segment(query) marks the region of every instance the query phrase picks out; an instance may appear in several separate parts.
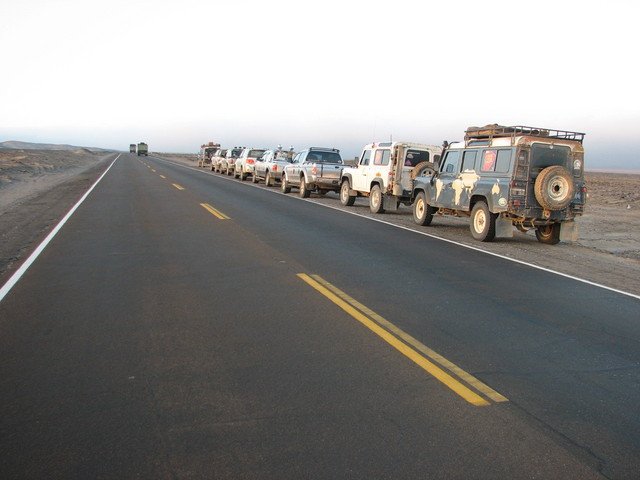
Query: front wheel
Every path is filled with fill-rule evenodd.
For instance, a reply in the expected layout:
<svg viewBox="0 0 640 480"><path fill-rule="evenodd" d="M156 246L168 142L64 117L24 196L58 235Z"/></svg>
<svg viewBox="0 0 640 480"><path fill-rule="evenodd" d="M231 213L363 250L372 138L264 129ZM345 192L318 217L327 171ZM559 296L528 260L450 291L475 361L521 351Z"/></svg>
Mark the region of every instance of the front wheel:
<svg viewBox="0 0 640 480"><path fill-rule="evenodd" d="M351 206L355 203L356 196L350 195L349 192L350 188L350 184L349 180L345 179L341 184L340 193L340 201L342 205L347 206Z"/></svg>
<svg viewBox="0 0 640 480"><path fill-rule="evenodd" d="M384 213L383 202L383 195L380 186L376 184L372 187L369 198L370 207L371 213Z"/></svg>
<svg viewBox="0 0 640 480"><path fill-rule="evenodd" d="M268 187L273 186L273 181L271 175L269 171L267 171L265 175L265 185Z"/></svg>
<svg viewBox="0 0 640 480"><path fill-rule="evenodd" d="M478 201L474 206L471 212L470 230L473 238L482 242L491 242L495 237L495 224L497 215L490 212L485 201Z"/></svg>
<svg viewBox="0 0 640 480"><path fill-rule="evenodd" d="M560 239L560 233L561 223L553 223L555 224L540 226L536 228L535 233L537 239L540 243L552 245L559 243Z"/></svg>
<svg viewBox="0 0 640 480"><path fill-rule="evenodd" d="M427 226L431 224L436 208L428 205L426 201L426 197L424 192L419 192L413 205L413 218L415 223L422 226Z"/></svg>

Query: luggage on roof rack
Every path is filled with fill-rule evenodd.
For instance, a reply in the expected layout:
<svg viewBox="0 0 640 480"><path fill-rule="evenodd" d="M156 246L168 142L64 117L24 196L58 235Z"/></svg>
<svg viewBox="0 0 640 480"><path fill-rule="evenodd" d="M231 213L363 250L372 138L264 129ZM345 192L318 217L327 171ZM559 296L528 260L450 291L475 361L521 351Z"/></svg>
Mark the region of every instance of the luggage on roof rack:
<svg viewBox="0 0 640 480"><path fill-rule="evenodd" d="M558 139L573 140L582 143L585 135L584 133L541 128L537 127L519 126L504 126L496 124L491 124L481 127L468 127L465 133L465 141L481 139L489 139L499 137L513 137L521 135Z"/></svg>

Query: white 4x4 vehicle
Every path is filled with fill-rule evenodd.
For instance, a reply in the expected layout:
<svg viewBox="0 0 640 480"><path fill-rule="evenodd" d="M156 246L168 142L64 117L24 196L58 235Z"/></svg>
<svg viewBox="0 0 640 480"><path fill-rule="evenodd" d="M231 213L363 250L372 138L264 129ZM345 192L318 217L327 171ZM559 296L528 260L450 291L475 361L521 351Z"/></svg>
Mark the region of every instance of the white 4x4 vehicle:
<svg viewBox="0 0 640 480"><path fill-rule="evenodd" d="M264 153L266 149L259 149L245 148L236 160L234 164L234 177L244 181L248 175L253 175L255 170L255 161Z"/></svg>
<svg viewBox="0 0 640 480"><path fill-rule="evenodd" d="M434 165L438 163L443 149L437 146L415 143L397 142L367 144L364 148L357 166L344 168L341 176L340 197L341 203L346 206L352 206L357 196L369 196L370 210L375 213L382 213L386 210L397 210L400 203L411 205L413 198L413 182L415 178L433 173Z"/></svg>

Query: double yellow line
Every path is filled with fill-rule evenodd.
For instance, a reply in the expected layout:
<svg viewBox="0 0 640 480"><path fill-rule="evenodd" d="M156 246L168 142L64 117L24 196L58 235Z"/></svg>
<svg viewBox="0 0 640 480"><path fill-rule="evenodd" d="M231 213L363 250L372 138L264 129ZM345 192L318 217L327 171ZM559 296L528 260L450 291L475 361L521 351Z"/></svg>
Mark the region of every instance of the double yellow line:
<svg viewBox="0 0 640 480"><path fill-rule="evenodd" d="M489 400L496 402L508 402L506 398L470 374L440 355L365 306L317 275L297 274L300 278L383 339L422 368L471 404L478 406L490 406Z"/></svg>
<svg viewBox="0 0 640 480"><path fill-rule="evenodd" d="M223 220L227 219L231 219L229 217L218 210L216 209L212 206L206 203L201 203L200 205L208 211L219 219Z"/></svg>

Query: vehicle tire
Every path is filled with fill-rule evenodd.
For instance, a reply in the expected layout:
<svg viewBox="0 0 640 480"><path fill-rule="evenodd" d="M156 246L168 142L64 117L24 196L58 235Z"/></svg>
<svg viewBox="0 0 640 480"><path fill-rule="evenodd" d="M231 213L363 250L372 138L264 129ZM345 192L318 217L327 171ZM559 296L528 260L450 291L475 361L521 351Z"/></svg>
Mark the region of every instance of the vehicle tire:
<svg viewBox="0 0 640 480"><path fill-rule="evenodd" d="M491 242L495 237L496 229L495 224L497 215L490 212L486 203L486 201L477 201L471 212L470 229L473 238L482 242Z"/></svg>
<svg viewBox="0 0 640 480"><path fill-rule="evenodd" d="M435 172L434 163L426 161L420 163L413 168L411 172L411 179L414 179L418 177L431 177Z"/></svg>
<svg viewBox="0 0 640 480"><path fill-rule="evenodd" d="M256 173L255 170L252 176L252 183L256 184L259 183L259 178Z"/></svg>
<svg viewBox="0 0 640 480"><path fill-rule="evenodd" d="M413 218L415 223L419 225L426 226L430 225L432 221L434 213L438 210L437 209L427 204L426 199L425 193L421 191L418 194L413 204Z"/></svg>
<svg viewBox="0 0 640 480"><path fill-rule="evenodd" d="M356 197L349 194L350 187L350 183L348 179L342 180L340 191L340 201L342 205L347 206L351 206L354 204Z"/></svg>
<svg viewBox="0 0 640 480"><path fill-rule="evenodd" d="M370 209L372 213L384 213L383 202L383 194L380 186L377 184L372 187L369 197Z"/></svg>
<svg viewBox="0 0 640 480"><path fill-rule="evenodd" d="M311 192L306 182L304 177L301 177L300 181L299 190L299 196L302 198L309 198Z"/></svg>
<svg viewBox="0 0 640 480"><path fill-rule="evenodd" d="M269 171L267 171L265 175L265 185L269 187L273 186L273 180Z"/></svg>
<svg viewBox="0 0 640 480"><path fill-rule="evenodd" d="M543 169L535 180L534 189L535 198L544 209L555 211L565 209L570 205L574 198L575 192L575 188L572 175L565 167L555 165Z"/></svg>
<svg viewBox="0 0 640 480"><path fill-rule="evenodd" d="M541 243L550 245L554 245L560 242L560 235L561 223L555 223L553 224L540 226L536 228L535 233L537 240Z"/></svg>
<svg viewBox="0 0 640 480"><path fill-rule="evenodd" d="M281 190L283 194L287 194L291 192L291 188L286 178L283 173L281 184Z"/></svg>

